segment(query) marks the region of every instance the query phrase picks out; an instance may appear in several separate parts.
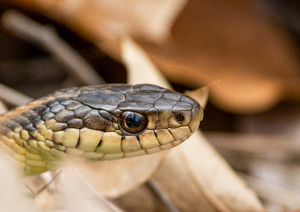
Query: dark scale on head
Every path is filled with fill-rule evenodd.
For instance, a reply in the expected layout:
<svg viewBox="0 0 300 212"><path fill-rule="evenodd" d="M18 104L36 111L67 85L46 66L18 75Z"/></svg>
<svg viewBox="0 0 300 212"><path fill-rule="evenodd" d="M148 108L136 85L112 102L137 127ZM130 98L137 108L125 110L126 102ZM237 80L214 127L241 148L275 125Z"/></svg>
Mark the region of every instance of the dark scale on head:
<svg viewBox="0 0 300 212"><path fill-rule="evenodd" d="M32 123L30 123L25 125L24 124L23 128L28 131L35 131L36 130L35 126L34 128Z"/></svg>
<svg viewBox="0 0 300 212"><path fill-rule="evenodd" d="M160 98L161 98L162 94L162 92L160 91L155 91L142 90L138 91L135 91L129 92L123 95L125 95L127 101L135 102L154 102Z"/></svg>
<svg viewBox="0 0 300 212"><path fill-rule="evenodd" d="M57 132L55 131L60 131L66 129L68 127L67 123L56 123L51 127L52 131Z"/></svg>
<svg viewBox="0 0 300 212"><path fill-rule="evenodd" d="M110 92L107 93L104 89L102 92L101 91L89 92L83 91L78 97L78 101L85 105L87 105L93 108L97 109L101 109L105 110L110 111L114 110L119 102L123 100L123 98L124 98L122 93Z"/></svg>
<svg viewBox="0 0 300 212"><path fill-rule="evenodd" d="M54 113L58 113L64 109L66 108L62 105L58 104L59 105L56 105L52 107L51 107L50 111Z"/></svg>
<svg viewBox="0 0 300 212"><path fill-rule="evenodd" d="M108 112L104 110L100 110L98 111L101 116L105 119L109 121L113 121L114 117Z"/></svg>
<svg viewBox="0 0 300 212"><path fill-rule="evenodd" d="M83 128L83 123L82 119L73 118L75 119L71 119L71 120L67 122L68 127L73 128L79 129Z"/></svg>
<svg viewBox="0 0 300 212"><path fill-rule="evenodd" d="M13 121L10 120L6 120L2 122L2 125L12 130L13 130L17 127L21 127L21 125Z"/></svg>
<svg viewBox="0 0 300 212"><path fill-rule="evenodd" d="M55 100L60 102L60 103L68 100L68 98L62 97L60 98L56 98Z"/></svg>
<svg viewBox="0 0 300 212"><path fill-rule="evenodd" d="M38 113L39 114L40 114L45 111L48 111L49 110L47 106L45 105L42 105L38 106L32 109L34 111Z"/></svg>
<svg viewBox="0 0 300 212"><path fill-rule="evenodd" d="M64 105L64 106L68 105L73 102L73 100L67 99L65 100L60 102L60 104Z"/></svg>
<svg viewBox="0 0 300 212"><path fill-rule="evenodd" d="M29 119L23 116L15 116L17 117L13 117L11 120L16 122L20 124L21 125L27 124L31 122L28 120Z"/></svg>
<svg viewBox="0 0 300 212"><path fill-rule="evenodd" d="M66 105L66 109L69 110L75 110L81 106L82 106L82 104L76 101L74 101L70 102L70 103Z"/></svg>
<svg viewBox="0 0 300 212"><path fill-rule="evenodd" d="M42 116L48 112L49 112L50 108L48 107L44 107L39 113L40 116Z"/></svg>
<svg viewBox="0 0 300 212"><path fill-rule="evenodd" d="M55 115L53 113L49 112L45 113L42 117L42 118L44 121L54 118Z"/></svg>
<svg viewBox="0 0 300 212"><path fill-rule="evenodd" d="M28 110L30 111L23 112L22 115L26 117L30 120L35 119L35 118L38 114L38 113L32 110Z"/></svg>
<svg viewBox="0 0 300 212"><path fill-rule="evenodd" d="M73 111L65 110L64 110L60 112L55 115L55 120L59 122L63 122L65 123L74 118L74 116Z"/></svg>
<svg viewBox="0 0 300 212"><path fill-rule="evenodd" d="M81 106L74 111L74 116L77 118L81 119L85 117L92 109L90 107L86 106Z"/></svg>
<svg viewBox="0 0 300 212"><path fill-rule="evenodd" d="M51 101L45 104L49 107L52 107L58 104L59 104L59 102L55 100Z"/></svg>
<svg viewBox="0 0 300 212"><path fill-rule="evenodd" d="M92 110L82 119L83 121L83 125L88 128L91 129L103 131L115 131L115 130L112 125L112 122L107 120L100 115L97 110Z"/></svg>
<svg viewBox="0 0 300 212"><path fill-rule="evenodd" d="M35 126L41 122L42 120L40 116L36 116L35 118L30 121L35 125L33 126Z"/></svg>

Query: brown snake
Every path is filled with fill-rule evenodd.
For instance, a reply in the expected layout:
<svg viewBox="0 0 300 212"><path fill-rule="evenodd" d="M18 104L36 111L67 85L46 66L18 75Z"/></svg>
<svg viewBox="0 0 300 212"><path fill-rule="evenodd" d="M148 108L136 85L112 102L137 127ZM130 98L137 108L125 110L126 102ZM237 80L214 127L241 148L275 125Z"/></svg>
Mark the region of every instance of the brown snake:
<svg viewBox="0 0 300 212"><path fill-rule="evenodd" d="M38 174L50 170L60 168L64 162L70 159L77 161L96 161L126 158L150 154L171 148L180 144L196 131L203 116L203 110L197 101L187 96L168 89L152 85L142 84L138 85L116 84L101 85L58 90L52 94L10 111L0 116L0 149L7 153L14 165L26 175Z"/></svg>

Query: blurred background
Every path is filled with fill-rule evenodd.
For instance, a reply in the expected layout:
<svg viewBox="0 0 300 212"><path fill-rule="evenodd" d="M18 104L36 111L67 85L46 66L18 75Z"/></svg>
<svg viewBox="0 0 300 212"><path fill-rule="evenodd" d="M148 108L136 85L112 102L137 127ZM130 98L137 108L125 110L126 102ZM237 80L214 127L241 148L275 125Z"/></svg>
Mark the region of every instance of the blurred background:
<svg viewBox="0 0 300 212"><path fill-rule="evenodd" d="M29 98L36 99L61 88L99 83L127 83L126 67L122 58L121 42L124 37L130 37L142 47L157 67L177 91L193 90L203 86L208 86L210 90L209 101L205 109L205 117L201 124L201 129L209 141L257 194L268 211L300 210L300 64L300 2L293 0L284 1L228 0L180 0L175 3L170 0L159 1L155 0L131 1L75 0L0 0L0 14L2 18L0 29L0 83L8 87L0 87L0 97L9 109L26 102ZM21 93L11 93L10 87ZM93 77L96 71L99 77ZM84 66L80 60L85 60Z"/></svg>

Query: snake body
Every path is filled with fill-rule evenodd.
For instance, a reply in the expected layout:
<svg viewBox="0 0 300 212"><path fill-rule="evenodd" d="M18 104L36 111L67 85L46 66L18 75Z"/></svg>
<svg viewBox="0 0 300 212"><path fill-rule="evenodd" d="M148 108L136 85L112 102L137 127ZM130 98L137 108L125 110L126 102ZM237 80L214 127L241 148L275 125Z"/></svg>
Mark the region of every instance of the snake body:
<svg viewBox="0 0 300 212"><path fill-rule="evenodd" d="M185 95L157 86L145 84L136 85L118 84L111 84L76 88L71 88L59 90L47 96L12 110L0 116L0 149L7 153L13 164L26 175L38 174L49 170L53 170L61 167L64 161L71 160L96 161L118 159L138 156L155 153L178 145L188 138L198 127L203 115L203 110L197 101Z"/></svg>

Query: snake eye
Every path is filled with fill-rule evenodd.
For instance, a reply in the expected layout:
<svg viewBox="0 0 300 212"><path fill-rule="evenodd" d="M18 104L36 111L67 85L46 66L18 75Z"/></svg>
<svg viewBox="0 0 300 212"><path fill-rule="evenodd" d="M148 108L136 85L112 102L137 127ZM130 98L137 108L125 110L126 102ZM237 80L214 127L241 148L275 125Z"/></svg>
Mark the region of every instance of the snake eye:
<svg viewBox="0 0 300 212"><path fill-rule="evenodd" d="M121 114L120 121L120 125L124 131L128 132L129 133L136 133L140 132L145 129L145 128L147 124L147 118L145 115L133 112L124 112Z"/></svg>

